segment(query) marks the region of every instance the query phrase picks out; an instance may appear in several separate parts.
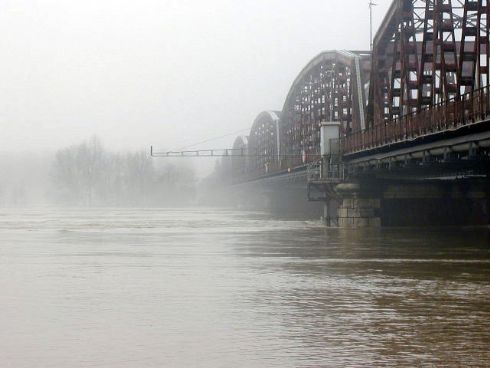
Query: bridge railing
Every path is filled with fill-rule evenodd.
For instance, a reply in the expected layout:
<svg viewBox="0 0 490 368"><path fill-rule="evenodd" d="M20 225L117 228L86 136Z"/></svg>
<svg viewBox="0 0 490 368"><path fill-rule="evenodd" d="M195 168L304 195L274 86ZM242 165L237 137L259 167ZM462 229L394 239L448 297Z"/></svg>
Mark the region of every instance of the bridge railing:
<svg viewBox="0 0 490 368"><path fill-rule="evenodd" d="M439 133L483 120L490 116L490 87L488 86L481 89L462 95L459 97L443 102L432 107L415 113L410 113L392 121L387 121L376 125L364 131L355 132L342 139L342 148L343 154L348 154L362 151L396 143L407 141L430 134Z"/></svg>

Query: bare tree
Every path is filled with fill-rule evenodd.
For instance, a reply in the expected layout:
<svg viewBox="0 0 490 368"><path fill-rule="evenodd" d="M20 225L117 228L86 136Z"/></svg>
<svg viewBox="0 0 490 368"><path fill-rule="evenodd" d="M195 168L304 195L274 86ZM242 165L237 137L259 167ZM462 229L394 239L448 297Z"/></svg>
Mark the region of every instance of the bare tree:
<svg viewBox="0 0 490 368"><path fill-rule="evenodd" d="M193 197L196 180L194 171L187 166L166 165L156 170L152 158L144 151L123 153L118 154L107 151L95 136L87 142L58 151L55 156L52 173L52 178L55 189L57 200L65 204L90 206L95 205L128 206L155 206L176 205L188 203Z"/></svg>

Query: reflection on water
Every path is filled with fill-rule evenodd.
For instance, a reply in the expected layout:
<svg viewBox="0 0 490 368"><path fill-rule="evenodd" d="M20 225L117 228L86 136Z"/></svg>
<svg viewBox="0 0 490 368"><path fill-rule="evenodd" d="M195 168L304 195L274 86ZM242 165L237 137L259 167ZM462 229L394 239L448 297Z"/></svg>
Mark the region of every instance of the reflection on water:
<svg viewBox="0 0 490 368"><path fill-rule="evenodd" d="M5 367L306 367L394 365L490 366L490 229L400 229L361 231L326 230L317 222L274 220L261 213L203 210L132 210L67 211L49 210L3 210L0 214L0 360Z"/></svg>

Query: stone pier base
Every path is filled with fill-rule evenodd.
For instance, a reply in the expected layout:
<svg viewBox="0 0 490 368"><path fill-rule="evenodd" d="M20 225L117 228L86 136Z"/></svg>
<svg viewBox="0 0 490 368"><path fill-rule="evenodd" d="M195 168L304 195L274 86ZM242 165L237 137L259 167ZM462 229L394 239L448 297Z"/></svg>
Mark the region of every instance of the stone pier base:
<svg viewBox="0 0 490 368"><path fill-rule="evenodd" d="M344 198L341 205L338 210L338 223L340 228L359 228L374 227L376 228L381 227L381 220L379 215L381 204L380 199L350 198Z"/></svg>
<svg viewBox="0 0 490 368"><path fill-rule="evenodd" d="M381 227L380 208L381 210L381 199L372 191L367 191L357 183L343 183L336 186L336 191L340 198L340 205L337 212L338 218L338 226L342 228L363 228L370 227L377 228Z"/></svg>

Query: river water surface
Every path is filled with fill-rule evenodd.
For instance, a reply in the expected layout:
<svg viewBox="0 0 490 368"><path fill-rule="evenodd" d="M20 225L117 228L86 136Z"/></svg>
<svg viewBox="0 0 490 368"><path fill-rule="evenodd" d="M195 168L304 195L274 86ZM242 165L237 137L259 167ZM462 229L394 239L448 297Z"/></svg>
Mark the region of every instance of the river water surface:
<svg viewBox="0 0 490 368"><path fill-rule="evenodd" d="M455 229L391 229L364 231L325 230L319 222L273 219L262 213L215 210L137 210L133 209L67 210L0 210L0 367L47 367L51 368L106 367L282 367L437 366L490 366L490 230L481 228Z"/></svg>

